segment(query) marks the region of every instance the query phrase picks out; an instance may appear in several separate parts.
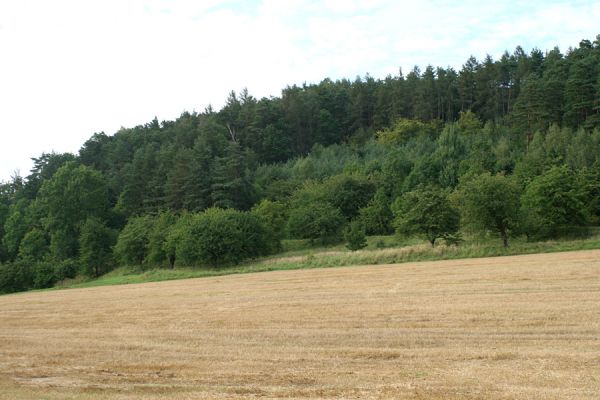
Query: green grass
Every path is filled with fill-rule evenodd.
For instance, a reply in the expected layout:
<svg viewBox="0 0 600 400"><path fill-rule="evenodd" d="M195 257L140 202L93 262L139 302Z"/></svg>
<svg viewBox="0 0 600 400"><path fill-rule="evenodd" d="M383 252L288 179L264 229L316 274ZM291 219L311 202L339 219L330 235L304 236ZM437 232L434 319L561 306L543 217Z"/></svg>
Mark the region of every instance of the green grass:
<svg viewBox="0 0 600 400"><path fill-rule="evenodd" d="M161 281L166 280L194 278L279 270L338 267L356 265L387 264L409 262L512 255L595 249L600 249L600 232L595 232L592 236L580 239L569 239L534 242L528 242L523 239L514 239L508 248L504 248L498 238L485 238L475 237L467 238L461 246L447 246L440 244L433 248L427 243L413 238L404 240L393 236L382 236L368 237L368 247L358 252L351 252L345 248L343 243L325 247L312 247L308 241L287 241L283 242L284 252L268 257L248 262L237 266L220 268L187 268L142 270L134 267L121 267L95 280L63 282L55 288L76 288Z"/></svg>

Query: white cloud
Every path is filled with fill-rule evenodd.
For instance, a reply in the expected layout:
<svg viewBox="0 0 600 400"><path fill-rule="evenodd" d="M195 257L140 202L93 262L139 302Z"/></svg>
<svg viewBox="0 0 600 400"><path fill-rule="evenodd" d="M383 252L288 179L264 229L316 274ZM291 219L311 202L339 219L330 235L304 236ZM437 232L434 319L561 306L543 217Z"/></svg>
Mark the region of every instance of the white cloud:
<svg viewBox="0 0 600 400"><path fill-rule="evenodd" d="M481 59L488 52L495 57L521 43L528 51L534 44L543 49L559 44L563 50L585 38L594 39L600 14L600 5L595 2L554 2L517 4L510 2L491 3L438 1L416 2L381 0L367 2L332 0L267 0L255 2L208 0L143 0L89 2L58 0L52 1L32 0L0 3L0 180L7 179L17 167L26 176L30 167L29 158L51 150L76 152L83 142L98 130L112 134L121 127L146 123L156 115L160 119L174 119L184 110L202 110L210 103L219 108L230 90L245 87L256 97L275 95L287 84L317 82L326 77L351 79L368 72L376 78L397 73L399 66L408 71L414 64L459 67L472 54Z"/></svg>

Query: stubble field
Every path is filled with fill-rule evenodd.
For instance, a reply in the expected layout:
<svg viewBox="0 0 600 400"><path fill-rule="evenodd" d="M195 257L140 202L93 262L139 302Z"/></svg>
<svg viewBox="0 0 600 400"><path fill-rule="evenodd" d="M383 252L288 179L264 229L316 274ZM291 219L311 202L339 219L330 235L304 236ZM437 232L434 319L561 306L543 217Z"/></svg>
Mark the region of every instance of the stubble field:
<svg viewBox="0 0 600 400"><path fill-rule="evenodd" d="M0 297L0 399L157 399L262 398L529 399L600 399L600 250L549 254L325 269L283 271L153 283L18 294Z"/></svg>

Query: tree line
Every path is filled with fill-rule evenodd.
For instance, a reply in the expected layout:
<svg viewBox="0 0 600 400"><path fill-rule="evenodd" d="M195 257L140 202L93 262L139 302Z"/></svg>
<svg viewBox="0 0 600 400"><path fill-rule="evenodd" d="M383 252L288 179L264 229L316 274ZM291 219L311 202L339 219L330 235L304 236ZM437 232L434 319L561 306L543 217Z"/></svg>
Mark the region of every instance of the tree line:
<svg viewBox="0 0 600 400"><path fill-rule="evenodd" d="M528 55L519 46L511 55L507 52L498 60L469 58L460 70L428 67L384 79L324 80L317 84L286 87L279 97L255 99L246 90L231 92L224 107L217 112L210 107L201 113L184 113L174 121L151 122L110 135L97 133L84 143L77 155L50 153L35 158L31 174L0 184L0 293L47 286L79 274L98 276L118 265L173 268L178 265L225 266L278 251L281 238L301 238L324 244L346 239L361 248L361 235L389 234L420 235L434 245L440 240L457 245L462 230L493 232L507 246L511 236L524 235L531 239L563 236L600 222L600 43L599 37L593 42L586 40L563 54L556 48L545 53L534 48Z"/></svg>

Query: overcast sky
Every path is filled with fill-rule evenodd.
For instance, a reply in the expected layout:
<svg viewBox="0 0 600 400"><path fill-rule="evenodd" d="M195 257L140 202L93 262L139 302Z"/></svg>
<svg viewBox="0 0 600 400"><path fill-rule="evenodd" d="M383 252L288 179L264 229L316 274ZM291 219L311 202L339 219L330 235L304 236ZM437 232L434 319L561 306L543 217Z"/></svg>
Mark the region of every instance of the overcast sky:
<svg viewBox="0 0 600 400"><path fill-rule="evenodd" d="M397 74L400 67L407 73L414 65L452 66L458 70L471 54L480 60L488 53L497 59L506 48L511 52L520 44L528 53L534 46L546 51L557 45L564 51L584 38L593 40L600 31L600 1L500 1L298 0L231 1L223 0L100 0L96 1L0 0L0 180L7 180L18 169L23 177L29 174L32 158L51 151L76 153L86 139L96 132L114 133L120 128L147 123L156 116L161 120L172 120L185 111L201 111L210 104L219 109L230 91L247 87L254 97L277 96L286 85L318 82L327 77L334 79L370 75L376 78Z"/></svg>

